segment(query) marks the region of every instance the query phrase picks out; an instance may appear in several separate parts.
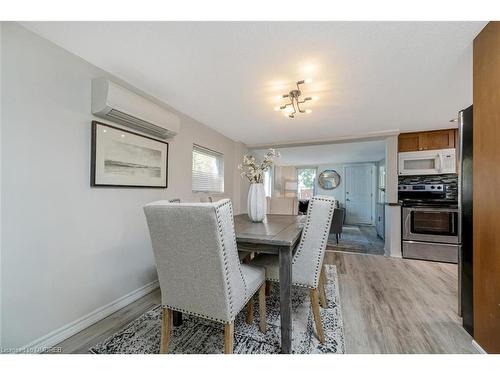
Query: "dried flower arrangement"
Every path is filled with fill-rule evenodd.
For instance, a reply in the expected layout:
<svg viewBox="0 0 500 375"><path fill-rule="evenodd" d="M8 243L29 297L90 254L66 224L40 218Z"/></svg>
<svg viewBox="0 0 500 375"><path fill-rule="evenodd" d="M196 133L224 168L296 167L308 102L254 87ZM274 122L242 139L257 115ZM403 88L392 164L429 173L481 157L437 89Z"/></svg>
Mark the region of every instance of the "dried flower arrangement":
<svg viewBox="0 0 500 375"><path fill-rule="evenodd" d="M255 156L251 155L244 155L242 164L238 165L238 169L243 171L241 174L242 177L246 177L251 183L263 183L264 176L264 172L270 169L273 164L273 158L280 157L280 153L273 149L269 149L261 163L257 164Z"/></svg>

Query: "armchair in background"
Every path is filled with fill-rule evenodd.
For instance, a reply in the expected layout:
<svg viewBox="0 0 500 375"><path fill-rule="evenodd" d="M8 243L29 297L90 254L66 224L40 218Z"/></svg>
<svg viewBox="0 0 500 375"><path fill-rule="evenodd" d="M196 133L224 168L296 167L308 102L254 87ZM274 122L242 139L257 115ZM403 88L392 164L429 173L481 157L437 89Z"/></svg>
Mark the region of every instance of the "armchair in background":
<svg viewBox="0 0 500 375"><path fill-rule="evenodd" d="M345 217L345 209L343 208L335 208L334 211L332 220L330 228L330 234L335 234L336 236L336 242L338 245L339 241L339 238L341 235Z"/></svg>

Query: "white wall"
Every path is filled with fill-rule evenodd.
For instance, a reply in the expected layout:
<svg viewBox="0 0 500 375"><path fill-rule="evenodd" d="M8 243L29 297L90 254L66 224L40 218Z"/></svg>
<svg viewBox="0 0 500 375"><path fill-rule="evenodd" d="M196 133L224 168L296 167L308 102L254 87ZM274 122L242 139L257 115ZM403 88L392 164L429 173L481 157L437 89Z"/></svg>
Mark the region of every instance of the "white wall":
<svg viewBox="0 0 500 375"><path fill-rule="evenodd" d="M0 213L2 212L2 193L1 195L2 187L2 172L1 174L2 166L2 120L3 116L2 105L2 52L2 48L0 48ZM0 348L2 348L2 292L3 288L2 279L2 215L0 214ZM0 22L0 47L2 44L2 36L3 22Z"/></svg>
<svg viewBox="0 0 500 375"><path fill-rule="evenodd" d="M2 51L2 87L1 198L2 203L1 228L3 235L1 239L2 327L2 347L21 347L157 279L155 267L142 207L145 203L159 199L180 198L184 200L200 199L191 190L191 154L193 142L223 152L225 161L225 195L235 198L235 210L239 212L245 193L235 170L235 158L245 152L246 148L181 113L181 132L170 144L168 189L108 188L90 188L91 91L91 78L108 74L14 23L5 23L3 28Z"/></svg>
<svg viewBox="0 0 500 375"><path fill-rule="evenodd" d="M395 257L401 257L401 208L399 205L395 205L398 201L398 176L397 172L398 152L398 136L392 136L386 138L386 202L388 203L385 208L385 255Z"/></svg>
<svg viewBox="0 0 500 375"><path fill-rule="evenodd" d="M233 201L234 211L241 213L247 213L247 199L249 187L249 182L246 178L242 178L241 171L237 169L238 165L242 163L243 156L248 153L248 150L244 144L240 142L235 142L234 162L232 168L237 173L233 173L233 184L234 188L233 197L234 197Z"/></svg>
<svg viewBox="0 0 500 375"><path fill-rule="evenodd" d="M335 199L339 201L341 207L345 207L345 192L344 169L344 164L332 163L334 164L329 164L321 165L317 166L317 178L315 179L315 183L316 193L319 195L325 195L334 197ZM322 189L318 183L318 178L320 174L324 171L329 169L335 170L340 176L340 183L336 188L332 190L328 190Z"/></svg>

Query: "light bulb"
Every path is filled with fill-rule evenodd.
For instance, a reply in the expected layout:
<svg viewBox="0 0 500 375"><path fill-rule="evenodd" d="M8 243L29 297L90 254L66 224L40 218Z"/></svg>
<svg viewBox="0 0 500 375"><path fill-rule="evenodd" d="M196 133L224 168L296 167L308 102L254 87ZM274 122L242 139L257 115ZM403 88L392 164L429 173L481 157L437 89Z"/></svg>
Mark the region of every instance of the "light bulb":
<svg viewBox="0 0 500 375"><path fill-rule="evenodd" d="M312 99L314 101L316 101L320 99L320 97L318 96L313 96Z"/></svg>
<svg viewBox="0 0 500 375"><path fill-rule="evenodd" d="M307 109L306 108L305 113L308 114L312 113L312 110L311 109Z"/></svg>
<svg viewBox="0 0 500 375"><path fill-rule="evenodd" d="M312 83L312 79L310 78L308 78L303 81L306 83Z"/></svg>
<svg viewBox="0 0 500 375"><path fill-rule="evenodd" d="M283 114L284 117L289 117L289 113L285 112Z"/></svg>
<svg viewBox="0 0 500 375"><path fill-rule="evenodd" d="M279 111L280 109L280 107L274 107L274 111Z"/></svg>

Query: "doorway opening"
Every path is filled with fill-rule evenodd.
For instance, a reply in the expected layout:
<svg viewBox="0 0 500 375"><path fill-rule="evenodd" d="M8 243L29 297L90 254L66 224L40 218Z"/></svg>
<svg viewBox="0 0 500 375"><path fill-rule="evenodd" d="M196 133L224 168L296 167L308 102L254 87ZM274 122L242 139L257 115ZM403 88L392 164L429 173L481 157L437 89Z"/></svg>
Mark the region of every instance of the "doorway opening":
<svg viewBox="0 0 500 375"><path fill-rule="evenodd" d="M269 199L286 200L298 205L297 213L307 214L309 199L316 195L324 195L334 197L337 203L328 238L328 250L371 254L384 254L385 242L385 169L386 141L381 139L371 140L347 141L326 144L283 147L278 148L282 157L276 159L270 177L272 183L268 183ZM257 157L263 157L268 149L256 150Z"/></svg>

